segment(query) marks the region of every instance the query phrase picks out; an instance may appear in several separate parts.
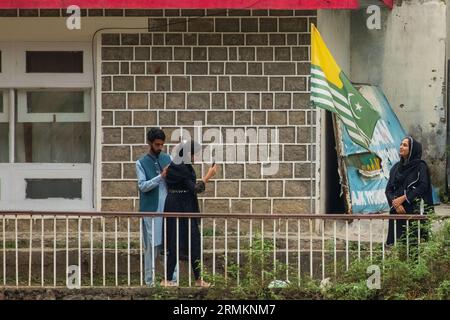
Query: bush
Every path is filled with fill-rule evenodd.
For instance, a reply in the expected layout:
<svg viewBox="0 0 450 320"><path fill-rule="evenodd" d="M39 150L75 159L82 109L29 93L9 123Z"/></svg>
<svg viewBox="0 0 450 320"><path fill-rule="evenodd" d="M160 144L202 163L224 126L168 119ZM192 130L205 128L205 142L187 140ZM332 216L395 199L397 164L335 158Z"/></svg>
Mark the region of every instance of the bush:
<svg viewBox="0 0 450 320"><path fill-rule="evenodd" d="M450 299L450 280L444 280L439 286L437 292L439 299L446 299L446 300Z"/></svg>
<svg viewBox="0 0 450 320"><path fill-rule="evenodd" d="M239 269L237 265L228 265L228 277L226 282L223 276L204 274L206 280L214 283L214 287L210 288L205 298L210 299L343 299L351 300L384 299L398 300L413 299L450 299L450 281L447 277L450 273L450 220L444 222L436 233L430 233L430 237L427 241L412 245L407 252L405 245L399 242L397 246L391 247L387 252L383 262L380 256L374 255L371 259L364 257L351 263L348 271L342 260L337 267L337 275L328 279L327 284L321 286L320 281L310 279L308 275L298 279L294 276L289 278L290 282L285 284L284 288L269 288L269 284L275 279L282 279L287 269L292 275L296 274L295 270L290 270L290 267L278 262L274 273L273 269L272 255L271 250L273 243L268 239L262 243L259 236L255 235L252 249L249 254L245 257L246 263L242 263ZM381 275L381 289L370 289L367 285L368 274L367 270L370 265L376 265L380 267ZM328 266L327 274L334 274L333 266ZM240 285L236 286L236 279L239 271ZM425 226L430 229L431 222Z"/></svg>

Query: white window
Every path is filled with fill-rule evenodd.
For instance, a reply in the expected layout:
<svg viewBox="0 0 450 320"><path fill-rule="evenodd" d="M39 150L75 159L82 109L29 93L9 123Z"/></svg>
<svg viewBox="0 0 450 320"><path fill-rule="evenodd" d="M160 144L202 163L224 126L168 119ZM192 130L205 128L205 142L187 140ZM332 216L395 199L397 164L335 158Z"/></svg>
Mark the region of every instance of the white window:
<svg viewBox="0 0 450 320"><path fill-rule="evenodd" d="M9 90L0 90L0 163L8 162L9 158L9 124L8 126L9 118L8 109L9 111L8 102Z"/></svg>
<svg viewBox="0 0 450 320"><path fill-rule="evenodd" d="M0 90L0 168L2 163L8 162L9 158L9 137L8 114L8 90ZM5 198L4 193L5 193L4 178L1 173L1 168L0 170L0 201Z"/></svg>
<svg viewBox="0 0 450 320"><path fill-rule="evenodd" d="M7 123L8 121L8 107L7 109L8 103L8 94L9 94L8 90L0 90L0 123Z"/></svg>
<svg viewBox="0 0 450 320"><path fill-rule="evenodd" d="M14 66L14 72L0 73L0 86L8 84L8 89L0 89L0 157L0 209L32 210L69 210L80 211L93 209L93 145L94 127L92 101L93 101L91 56L89 44L15 43L2 43L0 50L9 53L2 56L1 63Z"/></svg>
<svg viewBox="0 0 450 320"><path fill-rule="evenodd" d="M22 123L31 122L90 122L90 89L85 90L81 89L30 89L28 90L18 90L18 122Z"/></svg>

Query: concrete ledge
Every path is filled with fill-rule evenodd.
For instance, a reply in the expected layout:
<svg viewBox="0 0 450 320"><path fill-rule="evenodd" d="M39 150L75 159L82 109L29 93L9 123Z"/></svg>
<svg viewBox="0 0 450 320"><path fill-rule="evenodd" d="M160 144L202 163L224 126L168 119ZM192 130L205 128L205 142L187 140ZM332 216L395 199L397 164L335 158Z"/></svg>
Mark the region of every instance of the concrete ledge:
<svg viewBox="0 0 450 320"><path fill-rule="evenodd" d="M0 300L155 300L178 299L204 299L209 289L201 288L167 288L157 287L153 288L135 287L122 288L106 287L97 287L77 289L70 289L61 287L57 288L40 288L18 287L7 287L0 290Z"/></svg>

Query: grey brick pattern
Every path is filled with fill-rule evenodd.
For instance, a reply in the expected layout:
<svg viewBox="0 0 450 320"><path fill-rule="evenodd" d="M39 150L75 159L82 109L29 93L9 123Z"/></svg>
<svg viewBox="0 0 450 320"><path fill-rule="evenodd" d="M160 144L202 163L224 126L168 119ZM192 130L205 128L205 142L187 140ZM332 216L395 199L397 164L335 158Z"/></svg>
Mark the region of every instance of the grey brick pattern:
<svg viewBox="0 0 450 320"><path fill-rule="evenodd" d="M310 166L316 149L310 145L316 143L315 129L311 127L312 115L309 105L310 23L315 21L315 11L230 10L226 11L194 10L146 10L135 12L124 10L127 16L148 16L148 32L103 33L101 41L102 137L102 210L138 210L138 194L133 162L147 151L146 132L152 126L162 127L168 136L167 147L169 151L176 143L170 139L172 131L181 128L194 133L193 121L202 121L204 130L212 128L226 134L227 130L242 130L279 129L279 171L273 175L266 175L261 162L253 163L244 162L220 164L220 171L200 199L204 212L299 213L311 213L310 199L315 196L315 168ZM194 165L199 176L207 171L209 163ZM248 144L245 148L245 160L249 159L254 149ZM218 15L199 18L191 17L210 13Z"/></svg>

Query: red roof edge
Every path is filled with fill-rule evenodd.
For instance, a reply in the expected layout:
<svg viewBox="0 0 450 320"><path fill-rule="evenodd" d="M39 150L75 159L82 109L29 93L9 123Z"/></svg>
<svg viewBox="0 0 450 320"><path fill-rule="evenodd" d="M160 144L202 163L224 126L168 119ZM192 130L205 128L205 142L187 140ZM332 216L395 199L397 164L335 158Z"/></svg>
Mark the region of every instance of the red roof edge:
<svg viewBox="0 0 450 320"><path fill-rule="evenodd" d="M110 9L115 8L122 9L126 8L131 9L163 9L167 8L180 9L279 9L301 9L305 10L326 9L357 9L359 5L359 0L260 0L179 0L0 0L0 8L7 9L60 8L66 8L72 5L76 5L82 8L87 8L91 9L102 8Z"/></svg>
<svg viewBox="0 0 450 320"><path fill-rule="evenodd" d="M382 0L385 5L391 9L393 8L393 0Z"/></svg>

